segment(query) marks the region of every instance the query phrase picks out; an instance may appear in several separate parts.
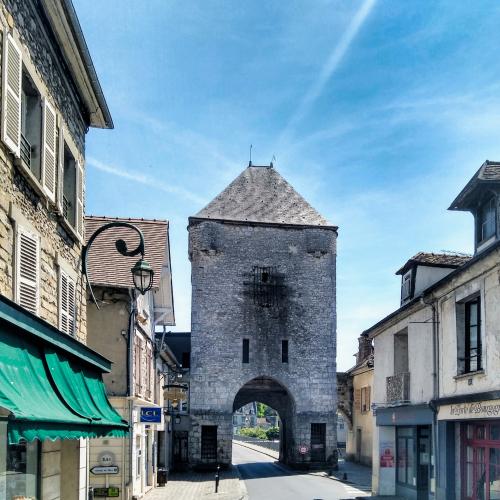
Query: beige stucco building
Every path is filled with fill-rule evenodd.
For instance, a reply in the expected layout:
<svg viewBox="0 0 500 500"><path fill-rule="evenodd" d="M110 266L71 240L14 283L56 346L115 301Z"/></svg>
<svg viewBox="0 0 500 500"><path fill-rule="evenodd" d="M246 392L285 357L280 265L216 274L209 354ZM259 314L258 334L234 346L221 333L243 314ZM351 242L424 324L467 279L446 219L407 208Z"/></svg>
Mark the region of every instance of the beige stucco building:
<svg viewBox="0 0 500 500"><path fill-rule="evenodd" d="M361 336L359 340L359 348L356 365L346 372L350 379L350 386L352 393L352 416L348 423L346 447L346 459L367 465L372 465L372 449L374 418L371 405L372 401L373 383L374 362L373 351L370 339L365 336Z"/></svg>
<svg viewBox="0 0 500 500"><path fill-rule="evenodd" d="M151 266L154 272L152 288L143 295L134 290L131 269L139 257L124 257L118 254L115 247L115 240L123 239L131 250L136 248L139 240L138 235L133 229L125 227L112 227L103 232L95 239L89 252L89 275L97 306L89 294L87 339L88 345L106 355L113 363L112 371L104 376L107 393L113 406L131 425L130 438L117 440L101 439L93 440L90 447L90 468L106 464L115 467L113 474L103 475L90 474L90 484L97 489L106 485L119 488L119 499L139 498L156 486L158 466L165 463L165 457L158 452L167 453L169 446L162 441L169 436L168 430L169 422L165 420L162 387L167 384L164 364L178 364L174 356L168 357L168 353L159 351L155 337L155 326L175 325L173 304L168 225L167 221L136 219L123 219L88 216L85 221L87 236L109 223L120 222L130 223L143 233L145 245L145 259ZM143 415L153 409L160 415L160 421L153 423Z"/></svg>

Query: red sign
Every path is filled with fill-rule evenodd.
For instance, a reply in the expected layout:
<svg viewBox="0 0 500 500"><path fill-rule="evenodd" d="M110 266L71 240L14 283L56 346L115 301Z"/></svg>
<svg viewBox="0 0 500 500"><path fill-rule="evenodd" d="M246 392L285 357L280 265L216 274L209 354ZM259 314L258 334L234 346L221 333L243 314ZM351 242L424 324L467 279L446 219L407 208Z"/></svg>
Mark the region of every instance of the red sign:
<svg viewBox="0 0 500 500"><path fill-rule="evenodd" d="M307 454L308 452L308 447L304 445L300 445L302 446L299 446L299 453L303 455Z"/></svg>

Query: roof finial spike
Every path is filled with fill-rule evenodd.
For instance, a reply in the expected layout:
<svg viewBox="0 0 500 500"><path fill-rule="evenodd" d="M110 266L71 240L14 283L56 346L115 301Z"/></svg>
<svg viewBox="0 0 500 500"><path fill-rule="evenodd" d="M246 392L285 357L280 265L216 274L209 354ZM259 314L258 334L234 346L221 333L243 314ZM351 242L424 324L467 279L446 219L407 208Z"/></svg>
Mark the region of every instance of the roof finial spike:
<svg viewBox="0 0 500 500"><path fill-rule="evenodd" d="M249 153L249 162L248 166L251 167L252 165L252 150L253 146L254 145L250 144Z"/></svg>
<svg viewBox="0 0 500 500"><path fill-rule="evenodd" d="M274 162L276 161L276 157L273 153L273 156L270 163L270 168L273 168L274 166Z"/></svg>

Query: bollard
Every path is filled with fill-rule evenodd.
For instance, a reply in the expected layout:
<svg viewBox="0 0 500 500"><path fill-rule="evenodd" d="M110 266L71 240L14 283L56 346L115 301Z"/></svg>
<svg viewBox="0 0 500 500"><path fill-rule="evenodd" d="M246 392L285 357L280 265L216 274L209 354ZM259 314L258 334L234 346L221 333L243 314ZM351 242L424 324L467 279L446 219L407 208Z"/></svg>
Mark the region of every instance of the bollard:
<svg viewBox="0 0 500 500"><path fill-rule="evenodd" d="M215 493L218 493L219 482L220 478L219 475L220 467L218 464L217 467L215 477Z"/></svg>
<svg viewBox="0 0 500 500"><path fill-rule="evenodd" d="M348 479L347 473L344 472L343 476L343 480L345 481L349 480Z"/></svg>

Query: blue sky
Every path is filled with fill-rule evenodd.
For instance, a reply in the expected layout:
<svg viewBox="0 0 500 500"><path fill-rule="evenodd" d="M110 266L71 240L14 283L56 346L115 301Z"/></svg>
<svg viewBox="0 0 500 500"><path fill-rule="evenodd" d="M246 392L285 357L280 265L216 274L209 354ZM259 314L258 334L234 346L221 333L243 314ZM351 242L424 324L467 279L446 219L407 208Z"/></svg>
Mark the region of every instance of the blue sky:
<svg viewBox="0 0 500 500"><path fill-rule="evenodd" d="M333 224L339 225L338 254L338 368L351 367L359 333L399 306L399 280L393 273L417 251L473 251L471 214L447 211L450 202L485 159L500 160L500 29L500 3L493 1L306 0L300 1L170 1L124 2L120 0L99 1L73 0L116 126L113 131L91 130L87 137L87 214L168 219L171 223L172 265L178 331L190 329L190 268L187 256L187 220L215 196L247 165L249 147L252 143L254 164L267 164L275 154L275 167L296 189Z"/></svg>

